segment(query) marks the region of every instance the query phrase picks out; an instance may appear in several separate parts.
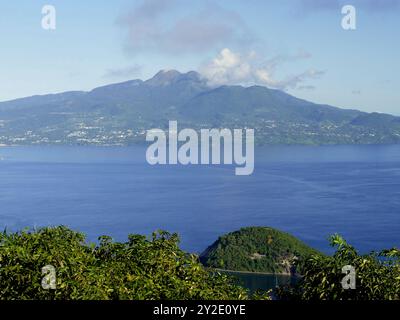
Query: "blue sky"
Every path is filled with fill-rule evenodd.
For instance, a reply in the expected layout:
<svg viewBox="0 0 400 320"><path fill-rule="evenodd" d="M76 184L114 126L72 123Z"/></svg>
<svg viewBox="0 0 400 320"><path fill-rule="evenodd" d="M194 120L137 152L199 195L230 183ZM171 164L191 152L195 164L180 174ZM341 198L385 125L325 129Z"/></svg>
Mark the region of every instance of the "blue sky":
<svg viewBox="0 0 400 320"><path fill-rule="evenodd" d="M223 84L264 85L277 88L311 101L349 108L390 113L400 115L400 96L399 92L400 54L399 32L400 28L400 0L249 0L204 1L200 0L140 0L88 1L67 0L29 1L18 0L0 3L0 101L33 95L75 90L89 90L100 85L137 78L147 79L161 69L176 69L180 71L198 70L215 85ZM341 26L341 8L346 3L356 7L357 21L356 30L344 30ZM46 3L56 7L57 19L56 30L45 30L41 28L42 8Z"/></svg>

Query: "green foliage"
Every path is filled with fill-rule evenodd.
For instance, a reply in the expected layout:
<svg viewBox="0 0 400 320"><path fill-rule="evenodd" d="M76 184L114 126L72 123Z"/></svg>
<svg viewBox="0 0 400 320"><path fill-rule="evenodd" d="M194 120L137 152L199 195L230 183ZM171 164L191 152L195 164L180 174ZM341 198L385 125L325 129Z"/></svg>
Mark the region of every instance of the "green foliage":
<svg viewBox="0 0 400 320"><path fill-rule="evenodd" d="M333 256L327 256L315 255L305 261L303 277L294 288L279 288L277 294L281 299L322 300L400 300L400 251L396 249L384 250L380 252L373 252L367 255L359 255L357 251L342 238L338 235L335 235L330 238L330 244L338 249ZM344 289L341 283L344 276L341 269L347 265L354 267L356 272L356 285L355 289Z"/></svg>
<svg viewBox="0 0 400 320"><path fill-rule="evenodd" d="M154 233L152 239L139 235L130 235L126 243L113 242L110 237L100 237L98 245L86 244L84 235L73 231L65 227L42 228L31 232L26 230L18 233L9 233L5 232L0 235L0 299L139 299L248 299L247 291L235 285L230 277L205 269L199 262L197 256L181 251L178 246L179 240L177 235L161 231ZM56 273L56 290L44 290L41 284L43 277L41 268L47 265L55 266Z"/></svg>
<svg viewBox="0 0 400 320"><path fill-rule="evenodd" d="M217 300L234 299L249 299L248 291L234 284L232 278L212 270L207 269L198 261L198 257L179 250L179 236L162 231L155 232L151 239L138 235L129 235L126 243L115 242L108 236L100 237L98 245L86 243L84 235L62 227L44 228L34 231L25 230L17 233L0 233L0 299L37 299L41 300L62 299L67 300L102 299L147 299L213 299ZM294 262L297 267L301 266L302 277L294 287L279 287L275 294L279 299L302 300L384 300L400 299L400 252L397 248L360 256L357 251L338 235L331 236L330 242L338 249L333 256L325 256L308 247L289 235L270 228L244 228L239 231L223 236L206 251L203 258L207 258L208 265L229 268L248 268L279 271L281 258L301 257ZM55 266L56 273L56 290L43 289L41 284L43 279L42 268L47 265ZM352 265L356 271L356 289L343 289L341 283L344 276L341 269L346 265ZM256 299L269 299L269 292L258 292L250 298ZM249 259L249 253L254 258L254 253L258 254L257 259Z"/></svg>
<svg viewBox="0 0 400 320"><path fill-rule="evenodd" d="M312 255L319 255L321 254L294 237L286 233L271 228L263 227L247 227L235 232L230 233L221 237L202 254L200 258L203 263L210 267L230 270L273 273L288 273L293 272L294 261L297 261L297 271L301 271L303 259Z"/></svg>

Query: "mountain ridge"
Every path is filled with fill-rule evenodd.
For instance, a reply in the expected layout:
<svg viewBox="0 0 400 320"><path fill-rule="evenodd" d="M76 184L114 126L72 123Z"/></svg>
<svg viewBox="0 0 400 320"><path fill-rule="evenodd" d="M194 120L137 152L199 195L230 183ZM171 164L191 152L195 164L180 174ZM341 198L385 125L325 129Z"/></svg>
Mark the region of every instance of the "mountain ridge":
<svg viewBox="0 0 400 320"><path fill-rule="evenodd" d="M329 105L319 104L295 97L282 91L257 85L246 87L238 85L209 86L206 79L194 70L184 73L174 70L162 70L148 80L135 79L97 87L89 91L70 91L54 94L38 95L0 102L0 144L12 145L39 144L82 144L105 145L127 145L144 141L146 130L154 127L167 128L168 120L178 120L180 124L197 130L205 127L228 128L251 127L255 129L257 142L264 144L333 144L372 143L400 143L400 117L381 113L369 113L351 109L343 109Z"/></svg>

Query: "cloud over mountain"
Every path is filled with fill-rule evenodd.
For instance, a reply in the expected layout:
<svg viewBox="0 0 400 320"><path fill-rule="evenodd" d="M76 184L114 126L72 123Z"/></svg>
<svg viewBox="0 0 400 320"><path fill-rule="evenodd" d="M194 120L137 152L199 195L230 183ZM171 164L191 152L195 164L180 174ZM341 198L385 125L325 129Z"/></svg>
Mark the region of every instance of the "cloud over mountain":
<svg viewBox="0 0 400 320"><path fill-rule="evenodd" d="M287 76L282 79L276 79L276 70L284 63L289 61L301 59L308 59L311 55L305 52L301 52L293 56L288 56L280 55L268 60L261 60L257 53L253 51L247 54L242 54L234 52L227 48L225 48L213 59L209 62L205 64L200 68L200 72L208 81L209 85L213 86L238 84L245 85L252 85L254 84L265 85L269 87L284 90L291 88L296 88L299 84L311 79L315 79L323 75L324 71L309 69L297 74Z"/></svg>

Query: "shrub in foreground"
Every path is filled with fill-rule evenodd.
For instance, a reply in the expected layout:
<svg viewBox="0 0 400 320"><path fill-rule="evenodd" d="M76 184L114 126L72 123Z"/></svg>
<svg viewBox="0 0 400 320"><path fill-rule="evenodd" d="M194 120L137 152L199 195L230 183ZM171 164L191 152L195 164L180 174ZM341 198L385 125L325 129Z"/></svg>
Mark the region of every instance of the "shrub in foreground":
<svg viewBox="0 0 400 320"><path fill-rule="evenodd" d="M331 245L337 248L336 253L332 256L315 255L303 262L303 275L301 279L295 287L282 287L277 290L278 297L282 299L297 300L400 300L400 251L396 249L384 250L380 252L375 252L365 255L361 255L340 236L335 235L330 238ZM343 278L346 276L341 269L345 266L353 266L355 273L355 289L348 288L346 290L342 285Z"/></svg>
<svg viewBox="0 0 400 320"><path fill-rule="evenodd" d="M16 233L3 232L0 236L0 299L163 299L248 299L247 291L235 285L229 277L205 269L198 261L198 257L180 250L178 246L179 240L177 235L161 231L153 234L152 240L140 235L130 235L125 243L114 242L110 237L100 237L98 245L86 243L84 235L62 227L45 228L34 231L24 231ZM42 284L43 276L42 267L52 265L56 270L55 289L43 289Z"/></svg>
<svg viewBox="0 0 400 320"><path fill-rule="evenodd" d="M34 231L25 231L14 233L4 232L0 234L0 299L25 299L102 300L113 299L134 300L171 299L178 300L203 299L226 300L249 299L269 299L268 293L255 294L251 298L245 289L236 285L232 278L206 268L200 263L196 255L186 253L179 248L179 239L177 235L161 231L154 233L151 239L138 235L129 235L127 243L115 242L108 236L100 237L98 244L87 244L84 235L62 227L44 228ZM387 250L362 256L339 236L331 236L331 244L337 247L336 253L332 256L316 254L297 262L302 266L302 277L294 287L280 287L274 292L279 299L300 300L389 300L400 299L400 251L396 249ZM343 276L342 269L345 265L354 267L356 284L355 289L343 289L342 284ZM41 269L46 266L53 266L55 273L54 289L45 289L48 279Z"/></svg>

